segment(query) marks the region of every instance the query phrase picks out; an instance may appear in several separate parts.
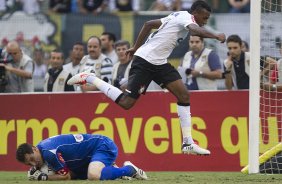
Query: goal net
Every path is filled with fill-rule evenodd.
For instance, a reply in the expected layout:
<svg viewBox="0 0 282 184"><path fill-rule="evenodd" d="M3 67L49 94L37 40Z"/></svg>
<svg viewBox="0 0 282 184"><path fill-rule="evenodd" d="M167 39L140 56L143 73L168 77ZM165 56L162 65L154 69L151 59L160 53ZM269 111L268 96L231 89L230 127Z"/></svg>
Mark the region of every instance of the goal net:
<svg viewBox="0 0 282 184"><path fill-rule="evenodd" d="M261 3L261 49L262 62L261 67L262 74L261 81L262 85L261 88L260 111L261 125L259 145L259 150L261 155L259 159L259 173L282 174L282 91L278 85L282 85L282 58L281 60L282 52L282 36L281 32L282 28L282 23L281 19L282 15L282 0L262 0Z"/></svg>
<svg viewBox="0 0 282 184"><path fill-rule="evenodd" d="M242 169L242 172L251 173L282 174L282 58L282 23L281 19L282 15L282 0L260 0L256 1L251 1L253 6L257 6L261 10L258 15L257 12L251 12L251 28L257 20L252 20L252 15L253 13L253 19L260 19L258 30L259 29L257 41L251 41L251 56L260 55L260 73L258 78L260 88L250 88L250 100L249 113L250 117L249 121L250 125L249 136L249 166ZM257 83L251 81L253 76L255 78L258 76L250 74L250 85L257 84ZM257 114L252 112L258 110L259 119L253 118ZM256 52L256 46L252 46L252 44L259 44L258 52ZM258 106L253 98L258 98ZM252 97L253 93L259 95ZM259 109L254 108L257 105ZM251 11L256 9L253 7ZM253 34L252 29L250 34ZM251 65L251 70L254 69Z"/></svg>

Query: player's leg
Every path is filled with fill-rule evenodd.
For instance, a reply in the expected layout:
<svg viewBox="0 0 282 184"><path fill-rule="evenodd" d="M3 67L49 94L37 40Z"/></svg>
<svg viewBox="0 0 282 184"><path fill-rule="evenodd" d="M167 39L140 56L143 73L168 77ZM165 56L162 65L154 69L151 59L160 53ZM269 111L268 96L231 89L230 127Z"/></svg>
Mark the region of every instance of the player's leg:
<svg viewBox="0 0 282 184"><path fill-rule="evenodd" d="M127 110L134 106L135 103L139 97L142 92L143 94L151 81L151 76L149 75L150 71L147 71L148 67L149 66L145 66L150 64L141 58L137 57L136 56L133 62L129 75L129 76L127 88L124 93L119 89L104 81L96 77L94 73L86 72L79 73L74 76L68 81L68 85L70 85L79 84L77 85L88 84L95 85L98 89L115 102L123 108Z"/></svg>
<svg viewBox="0 0 282 184"><path fill-rule="evenodd" d="M111 99L123 108L125 109L129 109L134 105L136 100L132 98L125 96L122 91L118 88L117 88L106 82L95 76L95 74L88 71L74 75L71 79L68 80L68 85L82 85L87 84L94 85L102 92L108 97Z"/></svg>
<svg viewBox="0 0 282 184"><path fill-rule="evenodd" d="M210 154L211 153L207 150L203 149L194 143L191 132L192 128L191 124L190 101L190 97L189 93L187 89L182 81L180 74L169 64L164 64L166 65L159 66L159 71L154 79L158 84L164 84L164 85L177 99L177 107L178 115L180 120L183 139L183 144L182 149L183 153L201 154L206 155Z"/></svg>
<svg viewBox="0 0 282 184"><path fill-rule="evenodd" d="M105 139L103 144L93 155L90 163L88 169L88 179L91 180L113 180L119 178L123 177L121 176L135 177L138 179L148 179L146 178L142 178L139 174L144 172L142 170L137 168L132 165L124 165L123 167L119 168L113 166L113 162L114 163L117 156L118 150L114 142L109 139ZM137 175L141 177L136 177Z"/></svg>
<svg viewBox="0 0 282 184"><path fill-rule="evenodd" d="M190 105L190 96L188 91L183 83L181 79L179 79L166 85L167 89L175 95L178 101L177 103L177 107L178 115L180 120L183 138L182 152L186 154L188 154L209 155L211 151L202 148L198 146L198 145L194 143L191 132L192 130L191 120Z"/></svg>
<svg viewBox="0 0 282 184"><path fill-rule="evenodd" d="M133 167L124 167L118 168L114 166L113 165L117 155L117 149L115 145L110 145L108 146L104 146L102 147L93 154L91 161L88 167L88 179L91 180L114 180L123 176L127 176L132 177L136 172Z"/></svg>
<svg viewBox="0 0 282 184"><path fill-rule="evenodd" d="M87 178L89 180L100 180L102 170L103 170L104 167L105 169L105 164L99 161L94 161L90 163L88 167L88 171Z"/></svg>

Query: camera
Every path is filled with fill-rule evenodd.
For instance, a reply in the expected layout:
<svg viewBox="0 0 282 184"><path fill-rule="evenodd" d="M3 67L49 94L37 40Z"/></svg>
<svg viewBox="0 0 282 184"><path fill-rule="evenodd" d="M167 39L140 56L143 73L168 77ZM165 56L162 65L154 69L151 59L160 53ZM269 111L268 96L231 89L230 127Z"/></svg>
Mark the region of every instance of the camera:
<svg viewBox="0 0 282 184"><path fill-rule="evenodd" d="M6 73L5 68L4 66L0 66L0 92L4 92L5 91L5 87L7 84L6 76L5 73ZM12 56L9 54L5 52L4 53L0 47L0 63L3 64L11 63L13 60Z"/></svg>
<svg viewBox="0 0 282 184"><path fill-rule="evenodd" d="M186 75L190 75L192 71L192 69L191 68L187 68L185 71Z"/></svg>

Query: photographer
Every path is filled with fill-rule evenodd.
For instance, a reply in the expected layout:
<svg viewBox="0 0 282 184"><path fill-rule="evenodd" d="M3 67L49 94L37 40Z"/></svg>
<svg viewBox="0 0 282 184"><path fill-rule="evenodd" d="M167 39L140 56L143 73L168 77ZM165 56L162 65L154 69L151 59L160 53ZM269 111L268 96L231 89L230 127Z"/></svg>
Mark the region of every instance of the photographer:
<svg viewBox="0 0 282 184"><path fill-rule="evenodd" d="M184 83L189 90L217 90L217 83L216 79L221 79L222 75L220 60L218 55L212 50L205 47L203 38L196 36L190 36L189 41L189 45L190 51L186 53L182 62L182 65L178 67L178 72L182 75L182 79Z"/></svg>
<svg viewBox="0 0 282 184"><path fill-rule="evenodd" d="M34 89L32 77L33 67L33 62L31 58L22 52L17 42L13 41L12 41L7 44L6 49L7 54L11 55L13 59L13 62L4 64L0 62L0 67L1 67L5 68L5 72L7 83L5 87L4 92L8 93L29 92L33 92Z"/></svg>

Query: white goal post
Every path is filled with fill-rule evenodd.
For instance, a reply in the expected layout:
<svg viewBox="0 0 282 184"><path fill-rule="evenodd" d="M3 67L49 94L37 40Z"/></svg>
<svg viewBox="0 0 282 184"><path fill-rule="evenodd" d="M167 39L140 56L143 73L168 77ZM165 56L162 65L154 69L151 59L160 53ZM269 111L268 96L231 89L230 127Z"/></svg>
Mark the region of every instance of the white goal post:
<svg viewBox="0 0 282 184"><path fill-rule="evenodd" d="M259 115L260 109L259 111L260 105L260 65L258 64L260 60L260 34L261 18L260 20L261 14L261 0L253 0L249 2L251 2L250 25L250 78L249 101L249 153L248 157L249 161L249 173L259 173L259 128L260 120Z"/></svg>
<svg viewBox="0 0 282 184"><path fill-rule="evenodd" d="M282 174L282 36L281 32L282 28L282 23L281 19L282 15L282 0L251 0L250 27L250 75L249 104L249 153L248 157L249 161L249 165L242 169L242 172L251 174L255 173L274 174Z"/></svg>

